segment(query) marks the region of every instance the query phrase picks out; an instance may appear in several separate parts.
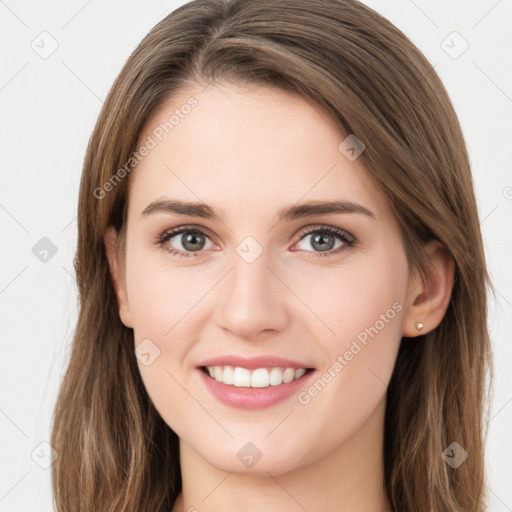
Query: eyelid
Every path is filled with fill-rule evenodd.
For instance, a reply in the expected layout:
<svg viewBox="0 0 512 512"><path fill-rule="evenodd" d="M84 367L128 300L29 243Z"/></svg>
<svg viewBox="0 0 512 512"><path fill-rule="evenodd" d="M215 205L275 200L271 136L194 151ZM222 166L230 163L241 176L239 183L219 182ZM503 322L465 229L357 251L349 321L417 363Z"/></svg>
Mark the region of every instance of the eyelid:
<svg viewBox="0 0 512 512"><path fill-rule="evenodd" d="M174 228L167 229L161 234L157 236L157 242L162 242L171 237L182 233L186 231L195 231L203 234L208 236L211 240L216 240L216 238L208 228L206 228L194 225L181 225Z"/></svg>
<svg viewBox="0 0 512 512"><path fill-rule="evenodd" d="M334 226L328 225L317 224L308 226L300 230L297 236L300 236L299 240L302 240L302 235L308 235L314 232L320 232L324 231L341 236L345 238L352 243L356 241L355 237L345 230Z"/></svg>

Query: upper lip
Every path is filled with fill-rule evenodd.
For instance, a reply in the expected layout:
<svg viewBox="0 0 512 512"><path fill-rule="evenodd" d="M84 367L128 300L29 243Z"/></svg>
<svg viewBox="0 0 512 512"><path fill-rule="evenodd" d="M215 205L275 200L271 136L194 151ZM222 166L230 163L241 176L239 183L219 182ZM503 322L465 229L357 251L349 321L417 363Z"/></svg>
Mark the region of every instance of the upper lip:
<svg viewBox="0 0 512 512"><path fill-rule="evenodd" d="M270 355L266 355L254 357L246 357L234 355L223 355L206 360L200 363L197 367L220 366L225 365L229 366L246 368L246 369L269 368L275 367L292 368L297 369L302 368L307 369L312 368L310 365L277 356Z"/></svg>

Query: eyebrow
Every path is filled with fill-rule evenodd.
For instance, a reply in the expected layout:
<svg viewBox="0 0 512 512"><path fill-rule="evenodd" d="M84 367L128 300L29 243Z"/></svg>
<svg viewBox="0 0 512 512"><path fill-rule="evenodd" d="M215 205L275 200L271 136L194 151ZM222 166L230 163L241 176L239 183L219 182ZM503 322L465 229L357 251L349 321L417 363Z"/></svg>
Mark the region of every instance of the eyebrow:
<svg viewBox="0 0 512 512"><path fill-rule="evenodd" d="M284 208L278 212L279 221L301 219L320 215L354 213L359 213L376 220L375 214L367 208L357 203L351 201L338 200L334 201L312 201L305 203L298 204ZM221 221L221 217L215 209L204 203L194 202L185 202L177 200L165 199L159 199L149 204L143 211L141 215L143 218L157 213L175 214Z"/></svg>

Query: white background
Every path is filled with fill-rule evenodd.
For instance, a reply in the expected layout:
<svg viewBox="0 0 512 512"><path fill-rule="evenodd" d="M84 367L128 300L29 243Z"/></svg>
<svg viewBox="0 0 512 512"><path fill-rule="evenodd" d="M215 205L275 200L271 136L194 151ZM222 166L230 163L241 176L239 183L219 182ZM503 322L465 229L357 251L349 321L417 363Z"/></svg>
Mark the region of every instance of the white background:
<svg viewBox="0 0 512 512"><path fill-rule="evenodd" d="M1 228L0 277L0 512L52 511L50 469L42 469L32 458L31 453L49 455L48 447L39 443L48 441L53 406L66 363L77 314L77 294L72 262L76 245L76 211L80 174L86 145L106 94L129 54L151 28L184 1L53 0L48 2L0 0L0 224ZM512 247L512 136L512 0L433 1L421 0L365 0L366 4L377 10L405 32L433 64L448 89L463 128L471 158L489 269L498 293L490 305L490 326L496 361L494 395L487 452L491 512L512 511L512 344L512 282L510 251ZM32 247L43 237L50 238L58 252L44 264L32 253ZM39 36L46 30L58 44L57 50L45 60L31 48L46 37L45 48L51 48L50 36ZM452 32L457 31L470 46L457 58L452 58L465 42Z"/></svg>

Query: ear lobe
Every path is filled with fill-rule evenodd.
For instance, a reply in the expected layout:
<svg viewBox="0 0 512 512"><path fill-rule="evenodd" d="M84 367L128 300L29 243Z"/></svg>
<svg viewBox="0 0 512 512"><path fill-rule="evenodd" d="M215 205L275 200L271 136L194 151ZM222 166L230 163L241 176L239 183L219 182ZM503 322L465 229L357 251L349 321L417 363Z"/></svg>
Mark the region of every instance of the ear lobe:
<svg viewBox="0 0 512 512"><path fill-rule="evenodd" d="M455 266L452 256L444 245L435 239L426 244L425 248L427 252L429 268L425 276L421 276L418 271L410 283L406 311L403 318L402 332L403 336L412 337L424 334L436 328L442 320L450 302L454 279Z"/></svg>
<svg viewBox="0 0 512 512"><path fill-rule="evenodd" d="M117 298L119 310L119 315L122 322L126 327L133 328L133 325L128 300L123 268L119 263L116 250L118 239L118 235L116 231L113 227L108 227L104 237L106 253L111 274Z"/></svg>

